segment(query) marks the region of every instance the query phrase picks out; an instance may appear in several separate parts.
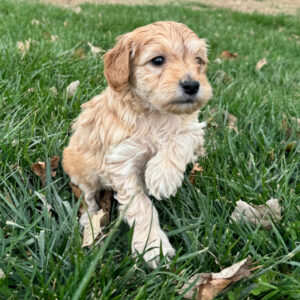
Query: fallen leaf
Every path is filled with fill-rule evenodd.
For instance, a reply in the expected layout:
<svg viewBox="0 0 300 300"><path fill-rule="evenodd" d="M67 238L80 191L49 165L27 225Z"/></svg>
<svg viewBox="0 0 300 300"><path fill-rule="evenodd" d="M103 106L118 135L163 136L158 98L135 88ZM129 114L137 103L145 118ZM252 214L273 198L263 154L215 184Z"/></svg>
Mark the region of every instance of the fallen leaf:
<svg viewBox="0 0 300 300"><path fill-rule="evenodd" d="M12 206L16 207L14 203L13 202L13 201L10 196L9 194L4 194L5 196L4 195L5 200L11 204Z"/></svg>
<svg viewBox="0 0 300 300"><path fill-rule="evenodd" d="M54 86L49 89L51 91L49 92L53 92L51 93L55 96L57 96L58 93L56 87Z"/></svg>
<svg viewBox="0 0 300 300"><path fill-rule="evenodd" d="M51 35L51 37L50 42L54 42L58 39L58 35Z"/></svg>
<svg viewBox="0 0 300 300"><path fill-rule="evenodd" d="M109 223L109 218L108 213L105 213L101 208L96 214L91 217L91 221L84 229L83 234L83 238L82 247L91 246L96 239L102 234L102 230L101 228L105 226Z"/></svg>
<svg viewBox="0 0 300 300"><path fill-rule="evenodd" d="M32 21L31 19L31 24L34 25L39 25L40 21L35 19L33 19Z"/></svg>
<svg viewBox="0 0 300 300"><path fill-rule="evenodd" d="M104 50L99 47L93 46L89 41L88 44L90 48L93 55L97 55L97 54L105 52Z"/></svg>
<svg viewBox="0 0 300 300"><path fill-rule="evenodd" d="M102 193L98 193L97 197L96 195L96 200L98 204L104 212L109 214L110 215L112 199L113 199L113 191L109 190L104 190L106 191L102 191Z"/></svg>
<svg viewBox="0 0 300 300"><path fill-rule="evenodd" d="M192 299L196 292L196 299L207 300L212 300L216 296L223 290L232 283L247 277L251 276L250 269L252 263L250 255L247 258L225 269L218 273L204 273L196 274L189 279L187 283L183 285L179 292L181 294L188 288L189 288L192 283L196 281L196 282L192 289L187 292L183 297L187 299Z"/></svg>
<svg viewBox="0 0 300 300"><path fill-rule="evenodd" d="M73 56L74 57L78 59L85 59L85 49L83 48L79 48L75 50L74 49Z"/></svg>
<svg viewBox="0 0 300 300"><path fill-rule="evenodd" d="M82 11L81 7L74 7L73 10L76 14L82 13L80 12Z"/></svg>
<svg viewBox="0 0 300 300"><path fill-rule="evenodd" d="M110 216L111 205L111 201L113 196L113 192L109 190L105 190L100 193L97 193L96 197L96 201L99 206L104 212L109 214ZM82 194L82 192L78 186L70 182L69 184L72 189L72 193L73 192L76 199L78 200ZM81 203L79 210L80 214L83 214L86 210L85 206L82 204ZM85 200L84 197L82 197L82 200L85 204Z"/></svg>
<svg viewBox="0 0 300 300"><path fill-rule="evenodd" d="M228 125L229 129L234 130L237 134L238 132L238 131L237 127L236 127L234 122L229 122Z"/></svg>
<svg viewBox="0 0 300 300"><path fill-rule="evenodd" d="M64 23L64 27L66 27L68 24L68 22L64 21L63 25Z"/></svg>
<svg viewBox="0 0 300 300"><path fill-rule="evenodd" d="M31 165L31 168L37 176L39 176L42 182L43 187L44 186L46 182L46 163L40 161ZM51 177L53 177L56 175L56 171L55 170L57 169L60 158L58 156L54 156L50 159L50 163Z"/></svg>
<svg viewBox="0 0 300 300"><path fill-rule="evenodd" d="M284 29L284 27L280 26L279 25L278 30L279 33L283 31Z"/></svg>
<svg viewBox="0 0 300 300"><path fill-rule="evenodd" d="M72 188L72 192L73 192L76 199L78 200L80 197L82 193L82 192L79 187L71 182L69 182L69 186Z"/></svg>
<svg viewBox="0 0 300 300"><path fill-rule="evenodd" d="M82 194L82 192L78 186L70 182L69 183L69 184L72 189L72 191L76 199L78 200ZM86 210L87 205L85 201L84 197L82 197L82 201L86 204L85 205L82 203L80 204L79 211L80 215L82 215Z"/></svg>
<svg viewBox="0 0 300 300"><path fill-rule="evenodd" d="M259 60L256 65L255 70L257 72L264 66L267 64L267 60L268 59L264 58L260 60Z"/></svg>
<svg viewBox="0 0 300 300"><path fill-rule="evenodd" d="M0 270L0 279L4 279L5 278L5 274L1 268Z"/></svg>
<svg viewBox="0 0 300 300"><path fill-rule="evenodd" d="M218 70L215 75L214 83L215 82L217 84L224 83L228 83L233 81L233 78L229 77L231 76L228 76L226 72L222 70Z"/></svg>
<svg viewBox="0 0 300 300"><path fill-rule="evenodd" d="M26 92L26 94L30 93L35 91L35 89L33 88L29 88Z"/></svg>
<svg viewBox="0 0 300 300"><path fill-rule="evenodd" d="M79 86L80 82L78 79L77 81L75 81L71 83L67 86L66 91L67 98L72 98L76 93Z"/></svg>
<svg viewBox="0 0 300 300"><path fill-rule="evenodd" d="M296 143L297 142L293 141L289 143L285 146L285 151L290 151L296 147Z"/></svg>
<svg viewBox="0 0 300 300"><path fill-rule="evenodd" d="M265 205L255 205L249 204L241 200L237 201L237 205L234 211L231 216L232 219L237 222L241 219L245 219L251 223L257 226L261 225L265 229L272 229L272 224L271 219L278 222L281 218L281 208L278 199L269 199Z"/></svg>
<svg viewBox="0 0 300 300"><path fill-rule="evenodd" d="M282 124L285 130L286 136L289 137L291 136L292 132L293 131L291 126L288 125L288 119L286 115L283 115L283 119ZM297 137L300 139L300 118L297 118L291 117L290 122L293 123L294 123L296 130Z"/></svg>
<svg viewBox="0 0 300 300"><path fill-rule="evenodd" d="M25 43L24 43L20 41L17 42L17 46L22 55L21 58L22 59L23 59L28 51L29 51L30 47L31 39L27 40L26 39Z"/></svg>
<svg viewBox="0 0 300 300"><path fill-rule="evenodd" d="M274 160L275 158L274 149L273 149L267 153L270 155L271 160Z"/></svg>
<svg viewBox="0 0 300 300"><path fill-rule="evenodd" d="M51 212L49 211L53 208L52 207L51 205L47 203L46 196L36 191L33 193L42 201L44 206L46 207L48 212Z"/></svg>
<svg viewBox="0 0 300 300"><path fill-rule="evenodd" d="M238 54L236 53L232 53L228 51L223 51L220 56L221 58L226 59L234 59L238 58Z"/></svg>
<svg viewBox="0 0 300 300"><path fill-rule="evenodd" d="M189 179L189 181L193 184L194 184L196 175L196 172L203 172L204 168L203 170L203 167L200 166L198 162L196 162L193 167L190 174Z"/></svg>
<svg viewBox="0 0 300 300"><path fill-rule="evenodd" d="M238 121L237 117L236 117L232 114L227 111L223 110L221 111L223 115L223 116L227 118L228 125L229 129L234 130L237 134L238 132L237 125ZM219 109L215 108L210 111L211 115L217 114L219 111ZM213 120L213 117L210 119Z"/></svg>
<svg viewBox="0 0 300 300"><path fill-rule="evenodd" d="M222 64L222 60L219 58L217 58L213 61L216 62L218 64Z"/></svg>
<svg viewBox="0 0 300 300"><path fill-rule="evenodd" d="M6 223L6 225L8 225L20 227L17 223L13 222L14 221L7 220Z"/></svg>

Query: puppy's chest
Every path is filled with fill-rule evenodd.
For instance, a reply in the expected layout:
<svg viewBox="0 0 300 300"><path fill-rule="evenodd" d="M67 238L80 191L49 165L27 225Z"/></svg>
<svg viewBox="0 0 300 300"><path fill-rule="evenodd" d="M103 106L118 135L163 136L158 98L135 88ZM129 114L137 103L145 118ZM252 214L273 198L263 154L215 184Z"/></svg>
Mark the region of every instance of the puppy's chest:
<svg viewBox="0 0 300 300"><path fill-rule="evenodd" d="M150 116L144 124L147 126L147 130L144 131L144 138L155 145L155 146L159 148L165 144L173 137L179 132L182 127L182 123L181 119L177 116L167 116L169 115L161 117L155 116Z"/></svg>

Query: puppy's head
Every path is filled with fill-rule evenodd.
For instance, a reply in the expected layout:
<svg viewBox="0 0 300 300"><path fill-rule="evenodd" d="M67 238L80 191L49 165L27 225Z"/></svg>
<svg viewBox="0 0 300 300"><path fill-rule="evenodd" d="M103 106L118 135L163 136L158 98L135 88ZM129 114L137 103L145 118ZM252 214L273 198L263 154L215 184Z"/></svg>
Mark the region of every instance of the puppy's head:
<svg viewBox="0 0 300 300"><path fill-rule="evenodd" d="M194 32L184 25L180 23L166 21L154 23L137 29L120 37L115 47L105 54L104 71L105 76L111 88L118 92L122 91L126 87L132 90L142 101L144 105L165 112L177 114L190 113L202 107L212 97L212 90L205 74L207 65L207 46L205 40L199 38Z"/></svg>

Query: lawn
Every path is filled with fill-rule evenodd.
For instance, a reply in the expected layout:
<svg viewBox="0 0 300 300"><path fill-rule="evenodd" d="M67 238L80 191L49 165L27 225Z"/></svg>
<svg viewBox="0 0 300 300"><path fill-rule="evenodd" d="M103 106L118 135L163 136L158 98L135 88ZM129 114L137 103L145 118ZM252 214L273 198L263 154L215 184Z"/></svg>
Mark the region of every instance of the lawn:
<svg viewBox="0 0 300 300"><path fill-rule="evenodd" d="M250 255L254 263L251 277L238 282L228 288L218 299L300 299L300 221L299 140L291 117L300 117L300 21L294 16L276 16L250 15L202 6L162 6L82 5L78 14L71 9L3 0L0 3L0 259L0 267L6 276L0 280L0 299L182 299L177 290L194 274L201 272L218 272ZM215 115L216 126L208 127L206 143L207 157L198 160L203 171L197 174L193 185L188 179L192 166L188 166L184 182L175 197L161 201L152 199L159 212L161 225L178 253L167 269L163 259L156 270L150 270L141 258L135 261L131 256L130 243L133 232L118 217L117 206L114 202L111 223L102 244L89 249L81 247L82 239L77 218L78 205L71 192L67 176L60 166L55 177L51 177L48 169L45 188L30 167L36 161L46 161L55 155L60 156L69 139L71 122L79 113L81 104L102 91L106 85L101 54L95 57L89 49L88 42L107 50L112 47L116 36L157 20L172 20L185 23L200 36L207 38L210 46L208 75L214 90L214 97L198 116L200 120L210 119L210 109L227 110L238 118L237 131L230 129L221 113ZM273 223L271 230L263 230L247 222L233 222L230 217L239 199L254 204L263 204L271 198L279 199L282 210L282 220ZM80 81L79 91L72 99L66 97L65 88L76 79ZM23 58L17 46L18 41L24 42L31 38L30 48ZM223 60L217 59L224 50L238 53L237 59ZM265 57L268 62L260 71L255 71L256 62ZM285 117L292 129L288 136L282 122ZM57 95L49 90L54 86L57 90ZM39 20L40 24L31 24L33 19ZM226 74L225 79L220 81L220 74ZM52 208L49 212L44 199Z"/></svg>

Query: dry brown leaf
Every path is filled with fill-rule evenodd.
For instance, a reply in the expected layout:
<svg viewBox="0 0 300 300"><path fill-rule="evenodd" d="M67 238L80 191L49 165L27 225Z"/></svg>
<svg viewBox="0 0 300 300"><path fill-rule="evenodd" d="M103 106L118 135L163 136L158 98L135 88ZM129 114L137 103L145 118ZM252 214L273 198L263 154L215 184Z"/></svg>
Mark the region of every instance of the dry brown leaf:
<svg viewBox="0 0 300 300"><path fill-rule="evenodd" d="M81 7L74 7L73 10L76 14L82 13L80 12L82 11Z"/></svg>
<svg viewBox="0 0 300 300"><path fill-rule="evenodd" d="M51 93L55 96L57 96L58 93L56 87L54 86L49 89Z"/></svg>
<svg viewBox="0 0 300 300"><path fill-rule="evenodd" d="M104 212L109 214L110 216L111 205L111 201L113 196L113 192L109 190L104 190L106 191L102 191L102 193L98 193L96 196L96 201L99 206ZM82 192L78 186L70 182L69 184L72 189L73 192L76 199L78 200L82 194ZM84 204L81 204L79 210L80 214L83 214L86 210ZM82 197L82 200L85 204L85 200L84 197Z"/></svg>
<svg viewBox="0 0 300 300"><path fill-rule="evenodd" d="M218 64L222 64L222 60L219 58L217 58L213 61Z"/></svg>
<svg viewBox="0 0 300 300"><path fill-rule="evenodd" d="M22 55L21 58L22 59L23 59L28 51L29 51L30 47L31 39L27 40L26 39L25 43L24 43L20 41L17 42L17 46Z"/></svg>
<svg viewBox="0 0 300 300"><path fill-rule="evenodd" d="M230 121L229 123L228 121L228 125L229 129L234 130L237 134L238 132L238 130L236 126L235 125L236 123Z"/></svg>
<svg viewBox="0 0 300 300"><path fill-rule="evenodd" d="M284 27L280 26L279 25L278 30L279 33L283 31L284 29Z"/></svg>
<svg viewBox="0 0 300 300"><path fill-rule="evenodd" d="M187 284L184 284L179 293L181 294L196 280L194 287L183 296L187 299L192 299L196 292L196 299L203 300L212 300L216 296L223 290L232 283L247 277L251 276L250 269L252 263L250 255L247 258L225 269L218 273L204 273L196 274L190 278Z"/></svg>
<svg viewBox="0 0 300 300"><path fill-rule="evenodd" d="M204 168L203 170L203 167L200 166L198 162L196 162L193 167L190 174L189 179L192 184L194 184L196 175L196 172L203 172Z"/></svg>
<svg viewBox="0 0 300 300"><path fill-rule="evenodd" d="M58 35L51 35L51 37L50 42L54 42L59 38Z"/></svg>
<svg viewBox="0 0 300 300"><path fill-rule="evenodd" d="M110 215L112 199L113 199L113 191L109 190L104 190L100 195L100 193L96 196L96 200L98 204L104 212L109 214Z"/></svg>
<svg viewBox="0 0 300 300"><path fill-rule="evenodd" d="M46 196L36 191L33 193L41 200L43 204L47 209L48 212L50 212L50 211L52 208L53 207L49 204L47 202Z"/></svg>
<svg viewBox="0 0 300 300"><path fill-rule="evenodd" d="M292 127L288 125L287 115L283 115L283 119L282 124L285 130L286 136L289 137L291 136L292 132ZM291 122L295 124L297 137L300 139L300 118L296 118L292 117L291 120Z"/></svg>
<svg viewBox="0 0 300 300"><path fill-rule="evenodd" d="M290 151L296 147L296 143L297 142L293 141L289 143L285 146L285 151Z"/></svg>
<svg viewBox="0 0 300 300"><path fill-rule="evenodd" d="M102 230L101 228L109 224L109 217L108 213L105 213L101 208L96 214L91 217L91 225L90 223L84 228L83 237L82 247L91 246L96 239L102 234Z"/></svg>
<svg viewBox="0 0 300 300"><path fill-rule="evenodd" d="M77 81L75 81L71 83L67 86L66 91L67 98L72 98L76 93L79 86L80 82L78 79Z"/></svg>
<svg viewBox="0 0 300 300"><path fill-rule="evenodd" d="M228 51L223 51L220 56L222 59L234 59L238 58L238 54L236 53L232 53Z"/></svg>
<svg viewBox="0 0 300 300"><path fill-rule="evenodd" d="M31 20L31 24L34 25L39 25L40 23L40 21L36 19L32 19L34 20Z"/></svg>
<svg viewBox="0 0 300 300"><path fill-rule="evenodd" d="M5 194L4 198L6 198L4 199L12 205L12 206L16 207L11 198L9 194Z"/></svg>
<svg viewBox="0 0 300 300"><path fill-rule="evenodd" d="M281 208L278 199L269 199L265 205L255 205L249 204L241 200L237 201L237 205L234 211L231 216L232 219L237 222L241 219L245 219L251 223L257 226L261 225L265 229L272 229L272 224L271 219L278 222L281 218Z"/></svg>
<svg viewBox="0 0 300 300"><path fill-rule="evenodd" d="M90 48L93 55L101 54L101 53L105 52L102 48L98 47L97 47L93 45L89 42L86 44L88 44Z"/></svg>
<svg viewBox="0 0 300 300"><path fill-rule="evenodd" d="M1 268L0 270L0 279L4 279L5 278L5 274Z"/></svg>
<svg viewBox="0 0 300 300"><path fill-rule="evenodd" d="M69 184L72 189L73 192L76 199L78 200L80 197L82 193L82 192L78 186L70 182ZM84 197L82 197L82 201L86 204L85 205L82 203L80 204L79 211L80 215L82 215L86 210L86 208L85 208L87 205L85 201Z"/></svg>
<svg viewBox="0 0 300 300"><path fill-rule="evenodd" d="M44 186L46 182L46 163L40 161L31 165L31 168L37 176L39 176L42 182L43 187ZM57 156L53 156L50 160L50 165L51 175L53 178L56 174L56 172L55 170L57 169L60 158Z"/></svg>
<svg viewBox="0 0 300 300"><path fill-rule="evenodd" d="M267 64L267 60L268 59L264 58L260 60L259 60L256 65L255 70L257 72L264 66Z"/></svg>
<svg viewBox="0 0 300 300"><path fill-rule="evenodd" d="M223 110L221 111L224 117L227 117L227 120L229 129L233 130L237 133L238 132L237 125L238 121L237 117L236 117L232 114L227 111ZM213 115L217 113L218 113L219 110L216 108L213 109L209 112ZM213 116L211 119L213 120Z"/></svg>
<svg viewBox="0 0 300 300"><path fill-rule="evenodd" d="M229 76L228 76L226 72L222 70L218 70L216 73L214 81L217 84L224 83L228 83L233 81L233 78Z"/></svg>
<svg viewBox="0 0 300 300"><path fill-rule="evenodd" d="M274 160L275 158L274 149L273 149L267 153L270 155L271 160Z"/></svg>
<svg viewBox="0 0 300 300"><path fill-rule="evenodd" d="M71 182L69 182L70 187L71 187L75 197L77 200L79 199L82 193L82 192L79 187Z"/></svg>
<svg viewBox="0 0 300 300"><path fill-rule="evenodd" d="M83 48L79 48L77 49L73 52L73 56L78 59L85 59L85 49Z"/></svg>

